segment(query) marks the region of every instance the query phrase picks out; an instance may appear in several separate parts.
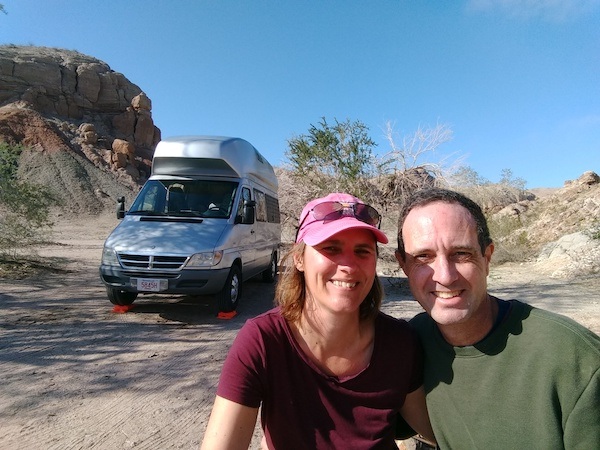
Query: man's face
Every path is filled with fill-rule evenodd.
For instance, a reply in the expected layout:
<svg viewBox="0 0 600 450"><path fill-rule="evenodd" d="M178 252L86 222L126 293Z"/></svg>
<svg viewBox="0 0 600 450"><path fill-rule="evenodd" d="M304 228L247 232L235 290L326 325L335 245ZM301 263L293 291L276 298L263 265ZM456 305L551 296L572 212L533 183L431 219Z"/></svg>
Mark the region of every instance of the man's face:
<svg viewBox="0 0 600 450"><path fill-rule="evenodd" d="M443 333L444 326L456 329L456 325L465 325L469 328L488 325L489 320L480 320L490 313L487 300L487 278L491 256L493 252L493 244L490 244L482 256L478 241L475 221L464 206L437 201L411 210L404 222L402 230L406 253L405 260L396 254L401 266L408 278L411 291L416 299L438 324Z"/></svg>

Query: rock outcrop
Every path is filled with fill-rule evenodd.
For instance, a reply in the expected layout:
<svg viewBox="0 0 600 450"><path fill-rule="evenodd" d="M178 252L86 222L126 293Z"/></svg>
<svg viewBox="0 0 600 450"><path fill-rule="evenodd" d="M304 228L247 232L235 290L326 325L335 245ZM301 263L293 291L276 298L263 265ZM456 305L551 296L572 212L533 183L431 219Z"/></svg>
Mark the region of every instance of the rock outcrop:
<svg viewBox="0 0 600 450"><path fill-rule="evenodd" d="M494 260L502 262L503 258L515 261L515 255L504 255L502 249L511 248L521 257L528 254L537 258L536 268L553 277L566 278L586 274L596 274L600 272L600 241L598 237L600 230L600 176L589 170L576 179L565 182L564 186L547 195L531 200L523 201L510 205L492 216L492 223L496 224L497 228L504 231L502 239L494 238L497 245Z"/></svg>
<svg viewBox="0 0 600 450"><path fill-rule="evenodd" d="M20 174L23 178L49 186L69 209L93 212L101 209L120 195L132 196L149 175L154 148L160 139L160 131L154 124L151 113L152 103L145 93L122 74L114 71L104 62L74 51L41 47L0 45L0 140L12 144L21 144L26 148L20 166ZM92 187L89 177L97 179L106 191ZM65 164L75 172L68 174L60 164ZM69 178L75 174L75 180Z"/></svg>

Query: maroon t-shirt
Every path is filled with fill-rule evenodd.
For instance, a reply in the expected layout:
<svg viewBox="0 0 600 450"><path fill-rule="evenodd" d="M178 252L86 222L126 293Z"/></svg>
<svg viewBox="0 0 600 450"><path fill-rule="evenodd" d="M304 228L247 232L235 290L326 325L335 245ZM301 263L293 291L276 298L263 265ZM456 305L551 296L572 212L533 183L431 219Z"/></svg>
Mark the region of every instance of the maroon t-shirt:
<svg viewBox="0 0 600 450"><path fill-rule="evenodd" d="M406 395L422 385L422 356L420 344L414 332L407 322L379 313L375 322L374 348L369 366L356 376L344 380L325 374L305 355L293 337L290 327L280 313L278 307L246 322L236 337L224 364L217 392L219 396L250 407L261 407L262 426L270 448L281 449L322 449L341 448L364 449L368 448L395 449L394 436L395 415L403 404Z"/></svg>

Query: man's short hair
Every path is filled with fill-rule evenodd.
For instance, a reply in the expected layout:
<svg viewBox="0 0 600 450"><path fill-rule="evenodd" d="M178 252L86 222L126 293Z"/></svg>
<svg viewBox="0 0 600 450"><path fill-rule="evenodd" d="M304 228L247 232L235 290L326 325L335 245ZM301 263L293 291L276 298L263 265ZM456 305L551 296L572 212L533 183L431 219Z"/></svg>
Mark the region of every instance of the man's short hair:
<svg viewBox="0 0 600 450"><path fill-rule="evenodd" d="M486 249L492 242L486 219L480 206L474 201L462 194L451 190L439 188L426 188L415 191L401 204L398 225L398 250L403 259L406 255L402 234L402 228L406 218L412 209L436 202L442 202L452 204L457 204L467 209L470 214L473 218L476 224L478 241L483 255Z"/></svg>

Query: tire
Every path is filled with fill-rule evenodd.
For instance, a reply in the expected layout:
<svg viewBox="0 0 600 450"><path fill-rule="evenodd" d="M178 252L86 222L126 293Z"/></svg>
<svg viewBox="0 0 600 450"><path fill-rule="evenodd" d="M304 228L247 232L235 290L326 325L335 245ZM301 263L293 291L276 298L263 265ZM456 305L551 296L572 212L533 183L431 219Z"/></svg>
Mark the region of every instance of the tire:
<svg viewBox="0 0 600 450"><path fill-rule="evenodd" d="M108 286L106 289L108 298L112 304L120 306L126 306L130 305L134 302L137 297L138 293L136 292L131 292L113 288Z"/></svg>
<svg viewBox="0 0 600 450"><path fill-rule="evenodd" d="M240 298L242 294L242 283L241 270L237 265L233 265L231 268L224 287L217 295L217 304L219 312L231 312L236 310Z"/></svg>
<svg viewBox="0 0 600 450"><path fill-rule="evenodd" d="M273 254L268 268L262 272L262 280L265 282L271 283L275 281L278 271L278 266L277 264L278 260L277 256L277 252L274 252Z"/></svg>

